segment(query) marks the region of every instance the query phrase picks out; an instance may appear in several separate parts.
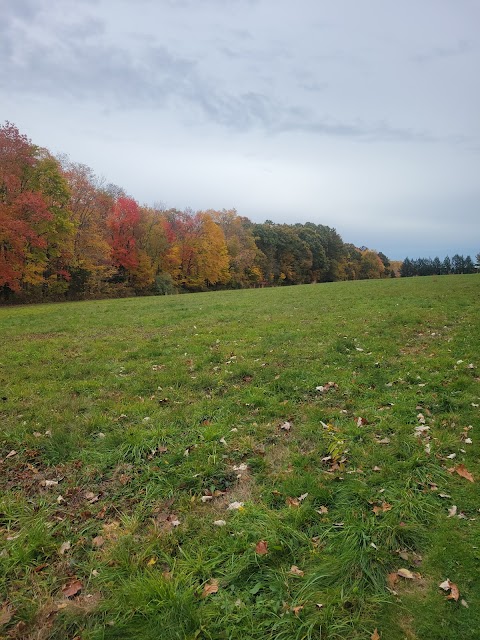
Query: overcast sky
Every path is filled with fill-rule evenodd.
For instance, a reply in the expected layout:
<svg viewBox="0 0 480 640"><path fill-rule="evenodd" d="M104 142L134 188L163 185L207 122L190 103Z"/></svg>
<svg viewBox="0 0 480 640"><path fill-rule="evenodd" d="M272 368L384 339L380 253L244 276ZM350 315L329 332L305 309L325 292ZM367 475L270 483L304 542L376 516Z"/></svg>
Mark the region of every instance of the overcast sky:
<svg viewBox="0 0 480 640"><path fill-rule="evenodd" d="M480 249L480 1L474 0L190 0L0 0L0 123L9 119L35 143L89 165L109 182L117 183L142 204L164 203L168 207L231 208L257 222L315 222L335 227L345 241L383 251L392 259L460 253L475 255Z"/></svg>

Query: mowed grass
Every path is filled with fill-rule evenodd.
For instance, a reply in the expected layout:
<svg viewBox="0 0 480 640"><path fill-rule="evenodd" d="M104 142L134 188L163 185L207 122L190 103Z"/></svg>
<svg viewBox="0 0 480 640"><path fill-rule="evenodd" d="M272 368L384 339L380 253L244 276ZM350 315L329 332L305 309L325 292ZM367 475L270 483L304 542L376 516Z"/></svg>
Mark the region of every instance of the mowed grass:
<svg viewBox="0 0 480 640"><path fill-rule="evenodd" d="M272 289L45 305L0 309L1 363L0 392L0 637L43 640L178 639L370 639L376 631L383 640L477 639L480 627L480 462L480 275L325 284ZM459 600L450 599L438 585L447 579L459 587ZM399 569L411 571L411 578L398 576Z"/></svg>

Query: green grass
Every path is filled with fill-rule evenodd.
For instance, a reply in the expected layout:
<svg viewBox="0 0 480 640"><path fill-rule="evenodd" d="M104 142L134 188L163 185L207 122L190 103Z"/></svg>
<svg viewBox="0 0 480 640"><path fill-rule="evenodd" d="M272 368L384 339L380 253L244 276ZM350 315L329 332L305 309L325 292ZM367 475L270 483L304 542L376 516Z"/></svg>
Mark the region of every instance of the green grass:
<svg viewBox="0 0 480 640"><path fill-rule="evenodd" d="M45 305L0 309L0 594L0 637L44 640L179 639L369 639L376 627L383 640L477 639L480 626L480 503L478 498L480 419L480 279L479 275L323 284L272 289ZM459 601L448 600L437 586L447 578L459 586ZM417 574L413 581L399 577L393 588L386 577L402 567ZM75 580L81 581L82 591L68 599L61 589ZM474 475L474 483L448 470L461 464ZM414 433L423 413L430 441ZM210 580L218 581L218 592L201 597ZM256 544L266 540L269 553L257 555ZM315 388L328 382L338 385L321 394ZM241 510L226 509L234 500L245 503ZM452 504L463 517L447 517ZM290 572L294 564L304 575ZM279 428L288 420L291 430Z"/></svg>

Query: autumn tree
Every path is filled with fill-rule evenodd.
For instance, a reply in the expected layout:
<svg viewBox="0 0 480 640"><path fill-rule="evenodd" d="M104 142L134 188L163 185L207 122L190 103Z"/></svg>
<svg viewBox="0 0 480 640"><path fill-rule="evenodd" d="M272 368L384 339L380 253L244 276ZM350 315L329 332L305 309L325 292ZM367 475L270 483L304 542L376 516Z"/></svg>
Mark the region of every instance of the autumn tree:
<svg viewBox="0 0 480 640"><path fill-rule="evenodd" d="M107 191L103 181L97 177L91 168L85 165L72 162L64 155L60 159L65 178L68 184L70 192L70 208L72 220L75 226L75 231L73 241L73 254L70 267L71 278L69 290L73 295L98 295L102 293L105 281L112 275L114 270L111 260L107 221L113 210L115 200Z"/></svg>
<svg viewBox="0 0 480 640"><path fill-rule="evenodd" d="M229 260L229 285L235 288L240 287L250 286L257 283L261 274L256 263L257 259L261 254L255 242L252 230L253 225L248 219L238 215L235 209L227 210L224 209L220 211L208 210L207 212L222 229L226 242Z"/></svg>
<svg viewBox="0 0 480 640"><path fill-rule="evenodd" d="M228 268L229 264L227 247L223 231L208 212L200 211L196 213L188 209L184 211L168 211L167 220L169 224L168 232L174 237L166 257L166 262L169 272L176 284L190 290L196 291L204 289L209 286L227 282L229 277Z"/></svg>
<svg viewBox="0 0 480 640"><path fill-rule="evenodd" d="M137 246L140 233L140 209L137 202L133 199L122 195L116 201L107 222L110 233L109 242L111 249L111 259L113 264L117 269L117 280L128 284L140 291L147 289L154 282L154 272L152 263L146 252Z"/></svg>
<svg viewBox="0 0 480 640"><path fill-rule="evenodd" d="M360 279L374 279L382 277L385 271L385 267L383 262L377 253L371 250L362 251L359 276Z"/></svg>
<svg viewBox="0 0 480 640"><path fill-rule="evenodd" d="M71 240L75 226L70 219L68 186L62 175L58 162L46 151L35 146L10 123L6 123L0 130L0 283L5 293L38 288L45 294L49 292L55 294L64 290L69 276L67 265L71 252Z"/></svg>

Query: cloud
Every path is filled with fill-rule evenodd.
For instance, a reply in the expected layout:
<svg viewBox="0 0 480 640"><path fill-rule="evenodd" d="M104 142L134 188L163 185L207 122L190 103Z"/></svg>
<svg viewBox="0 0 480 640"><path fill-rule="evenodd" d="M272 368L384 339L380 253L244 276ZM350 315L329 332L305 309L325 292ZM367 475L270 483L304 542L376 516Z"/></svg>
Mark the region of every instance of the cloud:
<svg viewBox="0 0 480 640"><path fill-rule="evenodd" d="M158 109L173 108L182 112L185 120L191 121L195 112L196 118L237 132L259 129L271 135L295 132L368 141L410 141L431 142L437 139L427 132L392 126L385 122L369 123L359 120L351 122L318 116L312 109L255 90L231 91L203 73L196 61L174 54L164 46L154 44L148 39L136 50L108 43L105 24L97 18L84 17L73 23L56 23L46 38L41 38L23 25L12 26L7 30L2 55L8 62L0 67L0 88L18 93L54 96L59 100L98 101L107 109ZM303 87L308 91L321 91L326 85L304 83ZM245 51L237 55L254 58L253 52ZM20 38L23 43L20 52L18 42Z"/></svg>
<svg viewBox="0 0 480 640"><path fill-rule="evenodd" d="M434 47L424 52L413 55L412 58L415 62L422 63L460 56L468 53L472 51L472 47L471 43L465 40L462 40L453 45Z"/></svg>

